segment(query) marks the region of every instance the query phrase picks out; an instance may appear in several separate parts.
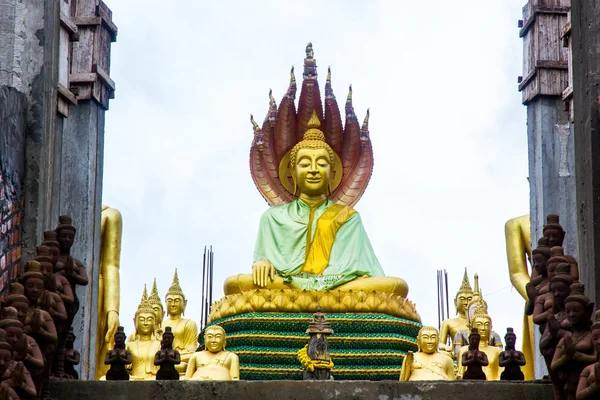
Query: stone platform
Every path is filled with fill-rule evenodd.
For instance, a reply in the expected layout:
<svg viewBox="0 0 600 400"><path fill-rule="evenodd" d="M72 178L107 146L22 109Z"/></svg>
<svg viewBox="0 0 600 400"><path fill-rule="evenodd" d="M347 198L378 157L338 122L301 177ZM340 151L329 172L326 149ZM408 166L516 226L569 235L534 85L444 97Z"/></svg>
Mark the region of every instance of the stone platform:
<svg viewBox="0 0 600 400"><path fill-rule="evenodd" d="M418 383L390 381L373 382L369 381L246 381L212 382L184 381L116 382L80 381L78 382L55 382L51 384L51 393L54 399L67 400L98 400L102 399L119 400L174 400L197 399L232 400L249 399L272 400L329 400L333 399L374 400L518 400L541 400L552 399L552 389L550 383L539 381L514 383L510 382L480 382L474 381L438 382L434 381Z"/></svg>

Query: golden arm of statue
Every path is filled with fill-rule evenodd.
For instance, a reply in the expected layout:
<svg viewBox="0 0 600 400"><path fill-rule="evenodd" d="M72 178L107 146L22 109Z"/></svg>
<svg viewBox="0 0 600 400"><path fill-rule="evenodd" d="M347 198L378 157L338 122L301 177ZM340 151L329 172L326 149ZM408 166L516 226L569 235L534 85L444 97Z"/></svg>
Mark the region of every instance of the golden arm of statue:
<svg viewBox="0 0 600 400"><path fill-rule="evenodd" d="M401 369L400 377L399 381L409 381L411 374L411 369L414 358L414 354L412 351L408 351L408 352L403 361Z"/></svg>
<svg viewBox="0 0 600 400"><path fill-rule="evenodd" d="M103 332L106 342L111 342L119 324L120 292L120 274L119 276L122 230L122 217L119 211L103 205L102 216L101 265L100 268L103 284L103 304L100 305L101 309L98 315L106 319L106 332Z"/></svg>
<svg viewBox="0 0 600 400"><path fill-rule="evenodd" d="M531 260L531 258L530 219L529 215L525 215L507 221L505 225L506 250L510 279L512 284L522 297L527 301L528 297L527 293L526 286L530 279L527 267L527 259Z"/></svg>

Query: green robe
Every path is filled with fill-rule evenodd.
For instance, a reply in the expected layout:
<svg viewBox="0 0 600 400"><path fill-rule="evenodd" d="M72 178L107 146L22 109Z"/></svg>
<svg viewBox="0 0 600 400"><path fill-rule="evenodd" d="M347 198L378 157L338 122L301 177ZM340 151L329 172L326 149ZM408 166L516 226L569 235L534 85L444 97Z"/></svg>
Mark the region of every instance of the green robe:
<svg viewBox="0 0 600 400"><path fill-rule="evenodd" d="M302 289L313 290L327 290L348 282L365 275L371 277L385 276L383 271L374 253L358 213L353 213L337 232L330 256L328 265L322 275L309 274L301 271L305 261L307 236L310 211L310 207L297 198L291 202L268 209L261 217L254 255L254 262L261 260L267 260L273 264L278 275L284 277L291 284ZM324 204L318 207L315 212L312 230L313 239L318 219L333 202L328 199Z"/></svg>

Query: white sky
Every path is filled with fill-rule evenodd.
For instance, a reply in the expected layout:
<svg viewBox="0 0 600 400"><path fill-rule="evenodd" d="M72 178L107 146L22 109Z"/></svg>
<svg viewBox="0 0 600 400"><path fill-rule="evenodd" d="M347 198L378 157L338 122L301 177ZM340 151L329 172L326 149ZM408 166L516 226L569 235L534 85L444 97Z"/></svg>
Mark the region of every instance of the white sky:
<svg viewBox="0 0 600 400"><path fill-rule="evenodd" d="M353 84L355 109L361 122L367 107L371 108L370 130L375 156L374 173L366 193L357 205L378 258L387 275L403 277L410 285L409 298L416 303L424 324L437 325L436 269L446 269L449 273L451 301L460 284L465 265L471 274L478 272L495 329L503 337L508 325L520 336L523 301L510 284L505 253L504 222L528 212L526 119L516 81L522 70L522 43L516 26L526 0L482 1L330 1L326 2L234 1L180 1L175 8L171 2L148 0L110 1L109 5L119 29L118 40L112 47L111 77L117 82L117 92L106 118L104 203L120 210L125 221L121 262L121 321L129 335L144 283L156 278L163 299L177 266L183 290L189 299L186 317L199 321L202 255L204 246L212 244L215 251L214 298L222 297L222 283L228 275L251 272L252 254L259 217L268 206L255 188L249 173L248 158L253 133L249 113L261 122L267 112L269 87L279 103L287 87L291 64L300 83L305 44L312 40L323 94L327 65L332 67L332 85L342 109L348 85Z"/></svg>

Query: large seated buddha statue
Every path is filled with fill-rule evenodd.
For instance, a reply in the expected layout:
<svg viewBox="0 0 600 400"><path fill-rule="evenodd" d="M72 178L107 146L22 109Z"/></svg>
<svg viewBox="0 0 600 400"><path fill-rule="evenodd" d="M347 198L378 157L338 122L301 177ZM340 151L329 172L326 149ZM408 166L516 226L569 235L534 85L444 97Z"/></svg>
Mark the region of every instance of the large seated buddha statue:
<svg viewBox="0 0 600 400"><path fill-rule="evenodd" d="M344 125L331 85L331 71L326 77L324 108L321 100L313 51L310 42L306 49L302 87L297 112L295 107L296 83L293 67L289 87L278 108L270 92L268 113L261 127L251 118L254 134L250 155L251 174L258 190L271 206L260 219L251 272L229 277L224 284L225 297L213 304L208 325L217 323L226 329L232 350L240 355L241 379L301 379L301 366L290 365L291 355L304 345L294 342L304 330L304 318L309 318L319 304L336 327L331 341L334 356L345 358L336 368L336 379L397 379L406 351L416 350L416 336L421 325L414 304L407 300L409 288L404 279L386 276L373 250L359 214L353 208L366 189L373 169L373 153L368 128L369 112L361 127L354 112L351 87L346 100ZM267 373L264 365L279 357L287 357L287 364ZM371 354L372 366L357 367L356 359L366 354Z"/></svg>

